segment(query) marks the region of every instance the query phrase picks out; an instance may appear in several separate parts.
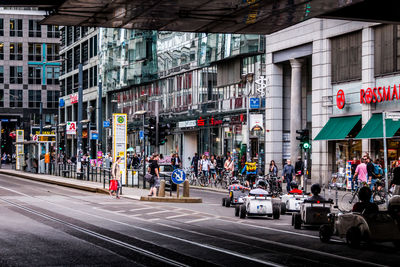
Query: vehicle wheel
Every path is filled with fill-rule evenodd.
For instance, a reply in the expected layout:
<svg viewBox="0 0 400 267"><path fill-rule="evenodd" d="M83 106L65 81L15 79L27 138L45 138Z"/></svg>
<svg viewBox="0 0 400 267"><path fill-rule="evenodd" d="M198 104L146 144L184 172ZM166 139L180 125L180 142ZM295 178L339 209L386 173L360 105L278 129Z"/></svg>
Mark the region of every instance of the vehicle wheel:
<svg viewBox="0 0 400 267"><path fill-rule="evenodd" d="M294 229L301 229L301 224L302 224L301 220L301 216L300 213L295 213L294 216Z"/></svg>
<svg viewBox="0 0 400 267"><path fill-rule="evenodd" d="M333 234L333 230L331 225L325 224L327 225L323 225L320 227L319 234L320 240L324 243L328 243L330 241L331 237Z"/></svg>
<svg viewBox="0 0 400 267"><path fill-rule="evenodd" d="M281 207L281 214L284 215L286 214L286 203L281 203L283 202L280 203Z"/></svg>
<svg viewBox="0 0 400 267"><path fill-rule="evenodd" d="M245 205L240 205L239 212L239 214L240 212L239 217L242 219L246 218L246 209Z"/></svg>
<svg viewBox="0 0 400 267"><path fill-rule="evenodd" d="M240 212L240 207L241 206L237 205L235 207L235 216L238 217Z"/></svg>
<svg viewBox="0 0 400 267"><path fill-rule="evenodd" d="M357 227L352 227L347 231L346 236L346 241L349 246L353 248L357 248L360 246L361 240L361 232L359 228Z"/></svg>
<svg viewBox="0 0 400 267"><path fill-rule="evenodd" d="M280 217L281 212L280 207L279 205L274 205L273 208L273 219L279 219Z"/></svg>
<svg viewBox="0 0 400 267"><path fill-rule="evenodd" d="M230 207L231 203L231 202L230 198L226 198L225 205L226 207Z"/></svg>
<svg viewBox="0 0 400 267"><path fill-rule="evenodd" d="M353 193L349 192L345 194L344 194L339 204L340 211L345 212L350 212L352 209L353 205L359 201L358 197L357 195L353 195Z"/></svg>
<svg viewBox="0 0 400 267"><path fill-rule="evenodd" d="M226 198L222 198L222 206L225 206L226 204Z"/></svg>

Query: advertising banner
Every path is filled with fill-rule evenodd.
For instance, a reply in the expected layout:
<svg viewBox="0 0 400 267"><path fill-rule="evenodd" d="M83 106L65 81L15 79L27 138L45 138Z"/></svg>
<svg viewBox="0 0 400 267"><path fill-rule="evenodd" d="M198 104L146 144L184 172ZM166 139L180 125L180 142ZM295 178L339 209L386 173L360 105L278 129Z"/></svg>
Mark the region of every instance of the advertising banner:
<svg viewBox="0 0 400 267"><path fill-rule="evenodd" d="M76 122L74 121L69 121L68 123L67 121L66 128L66 134L76 135L76 129L77 131Z"/></svg>
<svg viewBox="0 0 400 267"><path fill-rule="evenodd" d="M24 154L24 145L22 144L17 144L20 142L22 143L24 140L24 130L16 130L16 166L16 170L22 170L23 163L25 155Z"/></svg>
<svg viewBox="0 0 400 267"><path fill-rule="evenodd" d="M118 157L122 158L120 164L119 164L122 176L121 182L124 186L126 183L126 158L127 136L127 114L115 113L113 115L113 119L112 123L113 127L113 161Z"/></svg>
<svg viewBox="0 0 400 267"><path fill-rule="evenodd" d="M250 114L250 130L263 130L263 114Z"/></svg>

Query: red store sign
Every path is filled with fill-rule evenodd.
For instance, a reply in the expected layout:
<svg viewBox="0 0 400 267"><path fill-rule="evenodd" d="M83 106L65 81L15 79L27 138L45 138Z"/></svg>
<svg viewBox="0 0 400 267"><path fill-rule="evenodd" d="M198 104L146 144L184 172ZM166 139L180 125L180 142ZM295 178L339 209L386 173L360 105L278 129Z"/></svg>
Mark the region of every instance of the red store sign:
<svg viewBox="0 0 400 267"><path fill-rule="evenodd" d="M363 104L368 104L372 103L388 101L399 100L400 94L400 84L397 88L395 84L393 87L387 86L389 87L374 87L373 89L369 88L365 90L363 89L360 90L360 103Z"/></svg>
<svg viewBox="0 0 400 267"><path fill-rule="evenodd" d="M224 124L223 123L223 120L217 120L212 117L211 119L210 117L209 124L207 125L211 126L215 126ZM197 120L197 126L206 126L206 120L201 117Z"/></svg>

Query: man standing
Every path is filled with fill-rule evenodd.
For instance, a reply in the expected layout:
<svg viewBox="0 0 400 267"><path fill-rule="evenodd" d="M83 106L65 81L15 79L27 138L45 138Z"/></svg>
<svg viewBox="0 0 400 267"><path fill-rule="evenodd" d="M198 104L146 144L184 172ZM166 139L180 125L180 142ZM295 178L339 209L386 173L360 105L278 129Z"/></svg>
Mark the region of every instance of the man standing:
<svg viewBox="0 0 400 267"><path fill-rule="evenodd" d="M367 164L368 182L369 186L371 190L372 191L377 178L375 172L375 167L370 157L367 157ZM372 196L371 198L371 202L373 202Z"/></svg>
<svg viewBox="0 0 400 267"><path fill-rule="evenodd" d="M302 177L304 173L304 164L300 155L297 159L297 163L296 161L295 166L294 172L295 170L295 176L297 185L300 186L300 184L303 191L303 181Z"/></svg>
<svg viewBox="0 0 400 267"><path fill-rule="evenodd" d="M195 177L198 178L198 172L199 158L198 153L195 153L194 157L192 158L191 165L195 174Z"/></svg>
<svg viewBox="0 0 400 267"><path fill-rule="evenodd" d="M290 184L293 178L293 176L295 173L294 168L291 164L291 160L289 159L288 158L287 163L284 167L282 173L282 178L286 180L287 186L287 192L289 192L291 191L291 187Z"/></svg>

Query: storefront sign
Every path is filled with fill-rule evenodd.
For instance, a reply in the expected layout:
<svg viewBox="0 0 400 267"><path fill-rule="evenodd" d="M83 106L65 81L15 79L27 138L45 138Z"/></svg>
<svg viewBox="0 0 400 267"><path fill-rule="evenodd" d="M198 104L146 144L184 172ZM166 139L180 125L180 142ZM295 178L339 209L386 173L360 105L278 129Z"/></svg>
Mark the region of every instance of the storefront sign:
<svg viewBox="0 0 400 267"><path fill-rule="evenodd" d="M219 120L215 119L212 117L207 121L207 120L202 118L201 116L197 121L197 126L214 126L221 125L223 124L223 120ZM187 127L189 126L184 126ZM191 120L190 122L192 122ZM208 125L207 123L208 121ZM192 125L191 127L193 127Z"/></svg>
<svg viewBox="0 0 400 267"><path fill-rule="evenodd" d="M91 133L91 138L89 139L94 140L98 140L99 135L97 130L93 130L89 133Z"/></svg>
<svg viewBox="0 0 400 267"><path fill-rule="evenodd" d="M183 121L178 123L178 127L180 128L184 128L195 127L196 125L196 120L191 120L189 121Z"/></svg>
<svg viewBox="0 0 400 267"><path fill-rule="evenodd" d="M263 128L263 114L250 114L250 129L253 130L262 130Z"/></svg>
<svg viewBox="0 0 400 267"><path fill-rule="evenodd" d="M127 136L127 114L115 113L113 115L113 160L120 156L121 160L119 165L122 176L122 184L126 184L126 158Z"/></svg>
<svg viewBox="0 0 400 267"><path fill-rule="evenodd" d="M60 98L59 101L59 107L64 107L65 106L65 102L64 99Z"/></svg>
<svg viewBox="0 0 400 267"><path fill-rule="evenodd" d="M24 145L22 144L17 144L24 141L24 130L16 130L16 144L17 142L16 149L16 169L18 170L22 170L23 163L24 157L25 159L24 152Z"/></svg>
<svg viewBox="0 0 400 267"><path fill-rule="evenodd" d="M67 121L66 128L66 133L72 135L76 135L76 122L72 121L68 122Z"/></svg>
<svg viewBox="0 0 400 267"><path fill-rule="evenodd" d="M197 121L197 125L200 126L204 126L205 124L205 120L200 117Z"/></svg>
<svg viewBox="0 0 400 267"><path fill-rule="evenodd" d="M223 121L221 120L217 120L212 117L210 120L210 125L213 126L219 125L223 124Z"/></svg>
<svg viewBox="0 0 400 267"><path fill-rule="evenodd" d="M78 94L71 94L70 96L70 100L71 104L79 103L78 102Z"/></svg>
<svg viewBox="0 0 400 267"><path fill-rule="evenodd" d="M373 89L369 88L365 90L363 89L360 90L360 103L363 104L377 103L389 101L398 100L400 99L400 84L397 88L395 84L393 87L387 86L389 87L374 87Z"/></svg>
<svg viewBox="0 0 400 267"><path fill-rule="evenodd" d="M260 98L250 98L250 109L256 109L260 108Z"/></svg>
<svg viewBox="0 0 400 267"><path fill-rule="evenodd" d="M343 109L345 105L345 95L343 91L344 90L339 90L337 94L336 101L337 106L339 109Z"/></svg>

